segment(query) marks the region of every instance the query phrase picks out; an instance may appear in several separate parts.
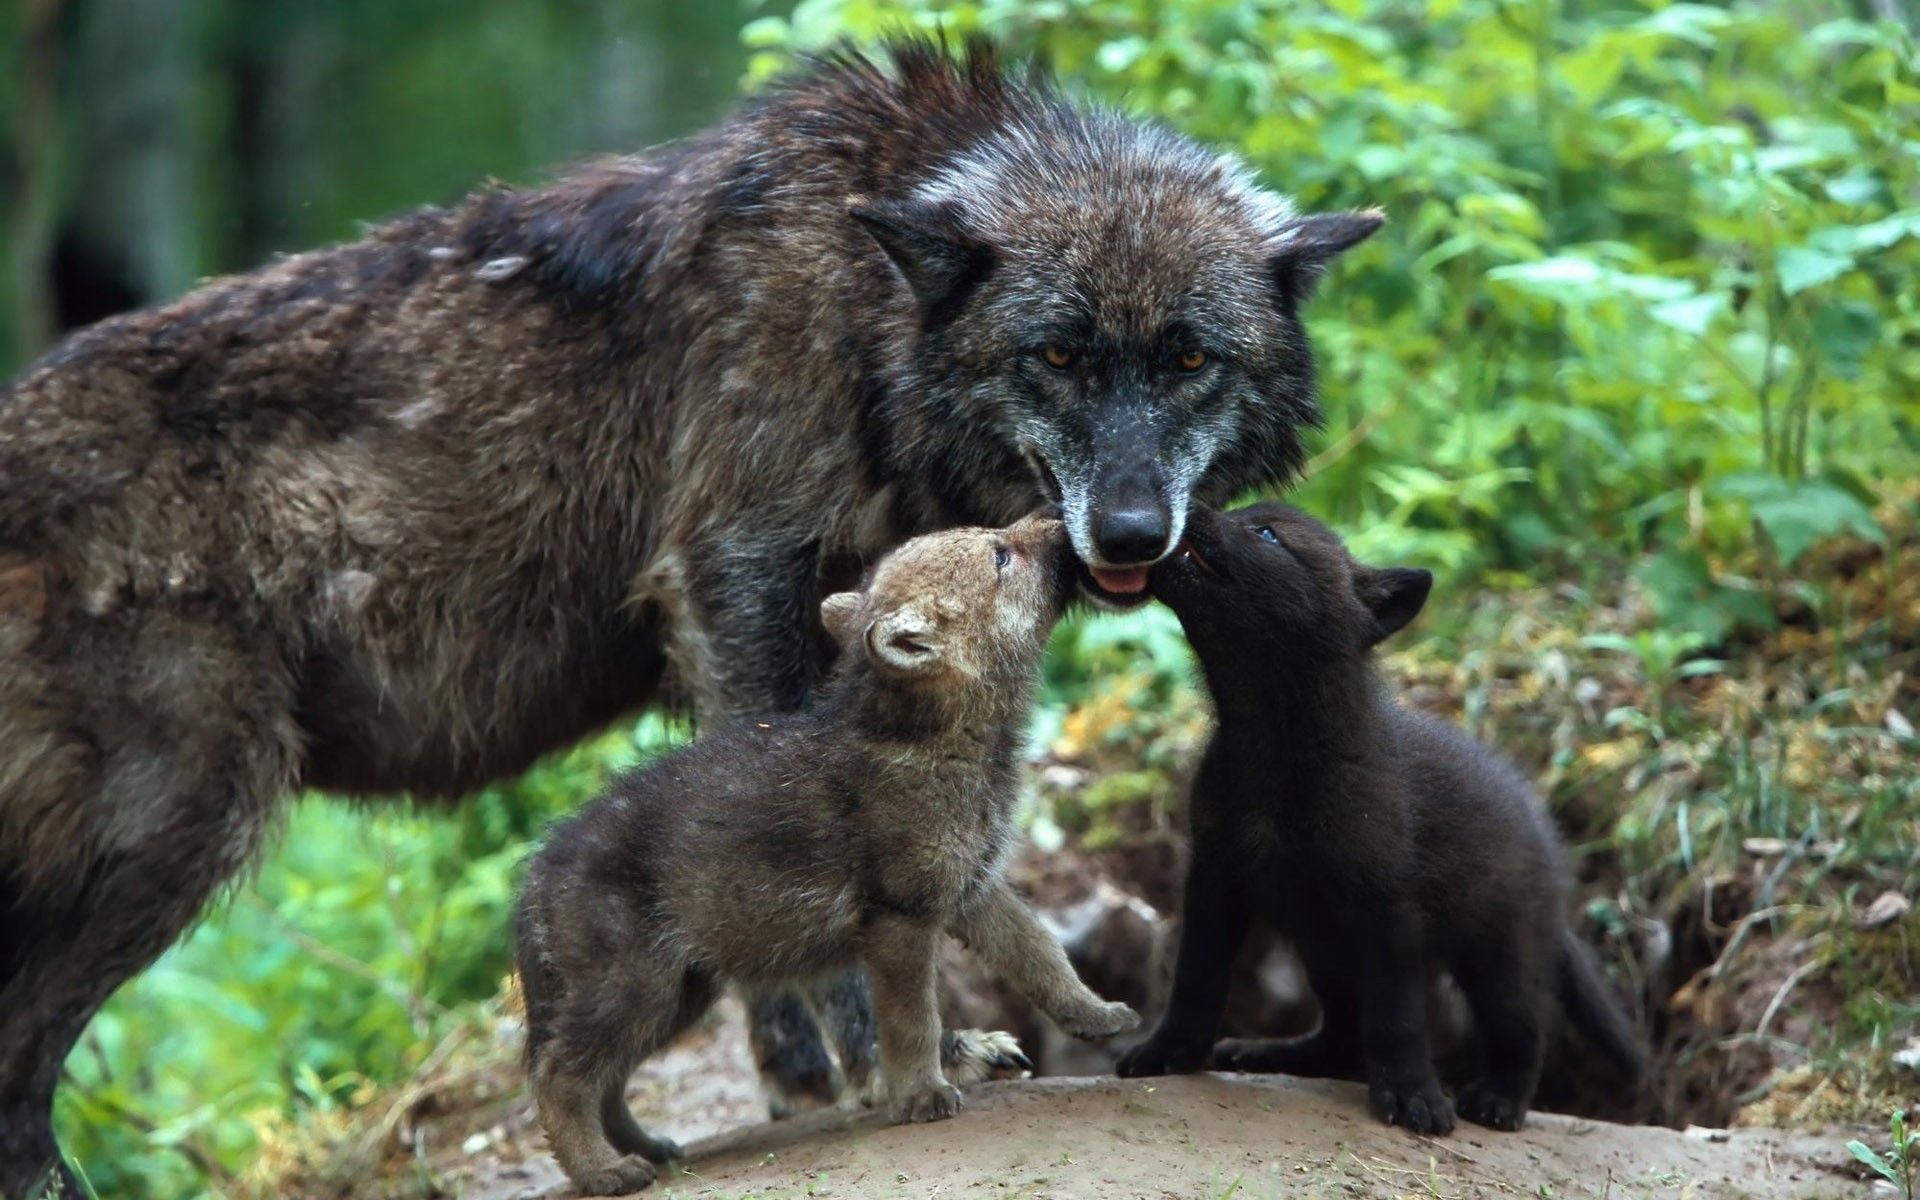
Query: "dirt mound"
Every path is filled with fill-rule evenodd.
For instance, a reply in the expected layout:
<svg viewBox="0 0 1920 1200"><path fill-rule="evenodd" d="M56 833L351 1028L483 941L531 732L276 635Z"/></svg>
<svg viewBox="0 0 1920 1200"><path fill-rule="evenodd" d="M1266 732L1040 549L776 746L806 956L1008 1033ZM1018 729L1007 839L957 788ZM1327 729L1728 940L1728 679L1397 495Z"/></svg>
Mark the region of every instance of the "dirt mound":
<svg viewBox="0 0 1920 1200"><path fill-rule="evenodd" d="M1448 1139L1417 1138L1372 1120L1359 1085L1269 1077L1204 1075L1147 1081L1094 1077L992 1083L973 1090L960 1116L932 1126L890 1127L872 1113L823 1112L774 1125L758 1125L695 1143L684 1171L655 1185L663 1195L737 1197L996 1196L1138 1198L1209 1197L1747 1196L1757 1198L1857 1195L1841 1142L1751 1129L1703 1136L1539 1114L1517 1135L1465 1128ZM476 1200L570 1195L549 1159L527 1162L520 1177L463 1192Z"/></svg>

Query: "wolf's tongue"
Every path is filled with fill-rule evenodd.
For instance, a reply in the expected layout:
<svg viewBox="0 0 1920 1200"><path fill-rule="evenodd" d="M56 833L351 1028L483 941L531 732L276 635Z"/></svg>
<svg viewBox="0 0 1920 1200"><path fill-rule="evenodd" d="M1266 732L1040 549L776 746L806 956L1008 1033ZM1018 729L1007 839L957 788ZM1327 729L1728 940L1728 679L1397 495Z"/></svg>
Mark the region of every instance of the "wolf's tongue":
<svg viewBox="0 0 1920 1200"><path fill-rule="evenodd" d="M1136 594L1146 589L1148 582L1149 568L1142 566L1123 568L1111 568L1089 567L1089 572L1097 583L1106 591L1117 594Z"/></svg>

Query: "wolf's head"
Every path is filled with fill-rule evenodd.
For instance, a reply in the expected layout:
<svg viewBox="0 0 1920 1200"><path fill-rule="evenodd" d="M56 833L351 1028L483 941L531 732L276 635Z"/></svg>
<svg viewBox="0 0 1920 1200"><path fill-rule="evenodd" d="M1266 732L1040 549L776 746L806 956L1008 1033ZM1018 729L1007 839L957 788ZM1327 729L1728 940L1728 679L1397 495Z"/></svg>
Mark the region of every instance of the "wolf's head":
<svg viewBox="0 0 1920 1200"><path fill-rule="evenodd" d="M1048 91L1002 80L994 102L951 117L980 124L897 195L863 200L850 210L893 262L918 305L919 330L909 369L917 392L938 412L988 429L1062 506L1075 551L1090 569L1093 595L1116 605L1144 597L1147 567L1179 542L1191 497L1225 500L1234 490L1284 480L1300 463L1299 429L1319 421L1311 354L1298 311L1333 258L1380 228L1379 212L1300 215L1286 199L1257 185L1241 165L1161 127L1067 104Z"/></svg>

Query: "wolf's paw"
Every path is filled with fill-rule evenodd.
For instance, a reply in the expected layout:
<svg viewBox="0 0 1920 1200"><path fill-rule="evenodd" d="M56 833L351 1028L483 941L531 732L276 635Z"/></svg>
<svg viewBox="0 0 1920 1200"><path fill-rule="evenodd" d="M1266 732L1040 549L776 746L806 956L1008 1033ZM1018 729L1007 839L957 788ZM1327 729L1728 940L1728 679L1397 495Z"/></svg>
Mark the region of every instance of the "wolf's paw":
<svg viewBox="0 0 1920 1200"><path fill-rule="evenodd" d="M1120 1077L1140 1077L1190 1073L1205 1065L1208 1058L1208 1047L1197 1048L1170 1039L1164 1040L1155 1037L1128 1050L1117 1062L1116 1071Z"/></svg>
<svg viewBox="0 0 1920 1200"><path fill-rule="evenodd" d="M1369 1107L1378 1118L1391 1125L1397 1125L1418 1134L1445 1134L1452 1130L1455 1122L1453 1105L1430 1072L1425 1078L1389 1079L1377 1080L1369 1085Z"/></svg>
<svg viewBox="0 0 1920 1200"><path fill-rule="evenodd" d="M964 1102L960 1090L944 1080L936 1079L921 1083L892 1101L890 1108L890 1118L895 1124L929 1122L949 1118L959 1110Z"/></svg>
<svg viewBox="0 0 1920 1200"><path fill-rule="evenodd" d="M943 1072L949 1081L958 1087L996 1078L1023 1078L1031 1073L1033 1065L1011 1033L970 1029L949 1031L942 1037L941 1058Z"/></svg>
<svg viewBox="0 0 1920 1200"><path fill-rule="evenodd" d="M1517 1130L1524 1121L1527 1109L1524 1101L1503 1092L1486 1081L1481 1080L1467 1086L1460 1095L1458 1105L1459 1114L1472 1122L1495 1129L1507 1131Z"/></svg>
<svg viewBox="0 0 1920 1200"><path fill-rule="evenodd" d="M1138 1014L1128 1005L1118 1002L1100 1002L1058 1017L1056 1022L1072 1036L1084 1040L1101 1040L1136 1028L1140 1022Z"/></svg>
<svg viewBox="0 0 1920 1200"><path fill-rule="evenodd" d="M617 1160L610 1166L585 1172L572 1178L575 1187L581 1196L610 1196L623 1195L642 1190L651 1184L657 1175L655 1166L639 1155L629 1155Z"/></svg>

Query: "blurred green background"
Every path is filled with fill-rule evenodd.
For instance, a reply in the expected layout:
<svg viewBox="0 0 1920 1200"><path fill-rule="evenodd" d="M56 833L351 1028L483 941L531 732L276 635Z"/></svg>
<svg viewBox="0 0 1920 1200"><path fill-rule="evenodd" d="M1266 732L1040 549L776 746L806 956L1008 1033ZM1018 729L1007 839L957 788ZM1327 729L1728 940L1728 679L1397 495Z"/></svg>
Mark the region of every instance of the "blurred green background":
<svg viewBox="0 0 1920 1200"><path fill-rule="evenodd" d="M1782 623L1833 634L1833 689L1892 679L1896 716L1920 618L1899 528L1920 498L1920 85L1910 19L1896 0L1784 0L1723 6L1650 0L1056 0L1035 3L813 0L784 5L633 0L12 0L0 10L1 370L16 370L66 328L181 293L200 278L343 237L391 211L454 199L491 177L523 184L584 155L635 150L708 122L802 48L904 28L983 29L1048 56L1074 87L1238 152L1307 207L1383 206L1389 229L1342 261L1308 316L1323 357L1328 418L1299 501L1348 532L1363 556L1419 563L1442 573L1434 642L1472 661L1471 594L1559 595L1619 627L1580 648L1620 659L1656 690L1633 733L1654 750L1689 731L1658 690L1776 644ZM261 1145L401 1079L506 971L505 920L519 857L545 820L578 804L610 765L651 754L685 732L656 717L607 735L448 817L302 801L271 860L181 947L117 998L74 1056L59 1112L64 1139L102 1195L181 1196L230 1188ZM1603 826L1630 867L1698 871L1713 847L1759 831L1794 837L1839 799L1780 802L1763 765L1710 778L1699 805L1721 815L1709 845L1682 814L1613 812ZM1189 686L1176 627L1152 610L1125 621L1071 622L1052 660L1043 735L1106 678L1147 665L1156 703ZM1912 771L1860 783L1864 811L1890 813L1870 868L1915 877ZM1860 546L1876 566L1868 608L1834 564L1833 546ZM1863 1016L1868 1034L1913 1016L1911 1007Z"/></svg>

